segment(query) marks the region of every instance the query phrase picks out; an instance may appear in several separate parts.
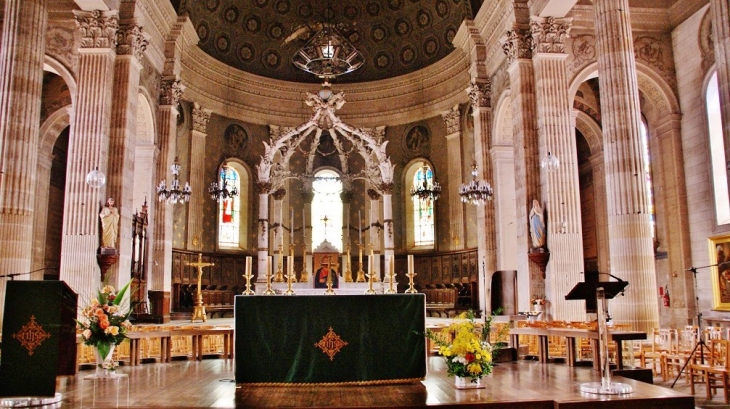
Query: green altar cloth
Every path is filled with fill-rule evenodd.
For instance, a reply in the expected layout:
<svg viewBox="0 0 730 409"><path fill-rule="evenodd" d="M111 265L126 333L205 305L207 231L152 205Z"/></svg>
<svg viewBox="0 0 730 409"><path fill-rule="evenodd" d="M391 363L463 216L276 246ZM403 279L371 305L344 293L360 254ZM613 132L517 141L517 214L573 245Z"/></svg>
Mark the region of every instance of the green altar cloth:
<svg viewBox="0 0 730 409"><path fill-rule="evenodd" d="M427 353L425 342L425 298L423 294L395 294L387 295L287 296L237 296L235 300L235 383L253 383L320 384L324 383L375 384L415 382L425 378Z"/></svg>

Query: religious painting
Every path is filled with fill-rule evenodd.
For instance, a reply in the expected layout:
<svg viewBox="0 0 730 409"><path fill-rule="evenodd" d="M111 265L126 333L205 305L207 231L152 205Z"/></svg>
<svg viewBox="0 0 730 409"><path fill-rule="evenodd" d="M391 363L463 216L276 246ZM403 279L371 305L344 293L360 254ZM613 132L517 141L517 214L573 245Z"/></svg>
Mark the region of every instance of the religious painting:
<svg viewBox="0 0 730 409"><path fill-rule="evenodd" d="M730 311L730 235L709 238L710 256L710 269L713 291L713 310L719 310Z"/></svg>
<svg viewBox="0 0 730 409"><path fill-rule="evenodd" d="M340 267L339 262L339 253L313 253L314 279L314 288L328 288L328 283L330 280L332 284L332 288L338 288Z"/></svg>

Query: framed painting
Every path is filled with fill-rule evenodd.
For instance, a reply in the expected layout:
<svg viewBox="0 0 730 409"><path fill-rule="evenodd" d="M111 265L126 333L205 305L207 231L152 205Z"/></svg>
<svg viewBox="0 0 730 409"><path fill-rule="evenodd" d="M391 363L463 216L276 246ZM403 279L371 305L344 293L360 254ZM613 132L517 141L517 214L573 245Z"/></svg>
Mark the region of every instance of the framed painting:
<svg viewBox="0 0 730 409"><path fill-rule="evenodd" d="M314 279L314 288L328 288L327 282L331 280L332 282L332 288L339 288L339 253L325 253L315 252L313 253ZM364 269L367 266L363 266Z"/></svg>
<svg viewBox="0 0 730 409"><path fill-rule="evenodd" d="M710 269L713 292L713 310L730 311L730 235L709 238L710 256Z"/></svg>

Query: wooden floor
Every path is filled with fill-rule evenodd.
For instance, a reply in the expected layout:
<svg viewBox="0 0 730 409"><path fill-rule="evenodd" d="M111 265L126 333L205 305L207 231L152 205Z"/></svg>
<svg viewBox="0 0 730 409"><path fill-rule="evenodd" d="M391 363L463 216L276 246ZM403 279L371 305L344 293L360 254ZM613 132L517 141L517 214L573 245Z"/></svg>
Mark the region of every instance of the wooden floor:
<svg viewBox="0 0 730 409"><path fill-rule="evenodd" d="M497 364L493 374L486 378L487 388L463 391L453 388L453 379L445 376L445 366L441 357L430 357L427 379L419 383L404 385L350 387L255 387L237 386L233 381L234 373L233 360L205 359L201 361L175 361L166 364L150 363L134 367L122 366L120 372L129 376L121 381L95 381L83 379L93 371L80 371L77 376L59 377L57 391L63 394L62 407L86 408L129 407L173 407L177 408L198 407L360 407L413 407L436 406L444 408L454 407L525 408L643 408L706 408L729 407L721 404L722 396L715 396L713 401L703 402L704 389L697 394L698 401L688 394L688 387L680 380L674 390L669 388L670 382L663 386L645 384L637 381L614 378L634 386L635 392L629 395L613 396L581 395L579 385L585 382L600 381L598 373L587 366L571 368L564 364L543 364L533 361L521 361Z"/></svg>

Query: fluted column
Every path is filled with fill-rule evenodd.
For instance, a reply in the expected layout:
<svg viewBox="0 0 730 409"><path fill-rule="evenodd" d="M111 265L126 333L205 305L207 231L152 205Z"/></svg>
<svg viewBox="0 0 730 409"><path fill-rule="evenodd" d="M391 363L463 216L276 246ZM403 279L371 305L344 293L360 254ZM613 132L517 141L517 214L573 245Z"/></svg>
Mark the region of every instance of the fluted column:
<svg viewBox="0 0 730 409"><path fill-rule="evenodd" d="M148 43L139 25L130 22L119 27L118 34L117 55L114 68L114 96L111 116L109 150L112 154L109 157L107 179L107 196L115 199L120 215L120 226L117 246L119 257L118 262L110 267L106 275L108 283L120 287L128 282L131 277L132 229L123 227L132 226L132 216L135 211L134 196L134 173L137 126L137 107L139 82L142 57Z"/></svg>
<svg viewBox="0 0 730 409"><path fill-rule="evenodd" d="M50 181L53 156L51 152L45 152L40 150L38 154L37 171L37 184L41 181L46 181L43 186L39 186L43 189L36 189L34 212L35 215L33 225L33 247L32 262L30 270L34 271L29 278L33 280L43 280L45 272L42 268L49 267L45 263L48 217L48 209L50 189L48 181Z"/></svg>
<svg viewBox="0 0 730 409"><path fill-rule="evenodd" d="M203 214L204 200L210 200L207 192L208 182L207 184L204 177L205 171L205 142L207 135L207 127L210 117L212 111L201 107L198 103L194 103L192 112L193 126L190 138L189 175L190 184L197 190L196 194L191 196L188 207L187 220L187 249L194 251L202 251L203 247L202 239L203 229L203 221L200 215ZM209 182L217 182L219 178L217 171L215 177Z"/></svg>
<svg viewBox="0 0 730 409"><path fill-rule="evenodd" d="M306 223L307 217L311 218L312 212L312 202L314 197L314 193L312 189L311 178L310 181L304 181L301 193L305 218L303 223L304 231L302 235L304 243L304 250L301 251L305 254L305 260L303 261L303 265L309 275L308 282L313 283L312 279L314 271L312 256L313 249L312 246L312 221L310 220L309 224ZM309 234L307 234L307 229L309 229Z"/></svg>
<svg viewBox="0 0 730 409"><path fill-rule="evenodd" d="M380 187L382 192L383 204L383 249L384 253L383 280L384 285L388 285L390 284L388 275L390 274L389 265L391 258L394 257L394 237L393 214L392 207L393 183L383 183ZM397 281L395 277L396 272L394 272L393 287L397 292ZM373 203L377 203L375 200Z"/></svg>
<svg viewBox="0 0 730 409"><path fill-rule="evenodd" d="M711 0L712 25L713 39L715 55L715 63L717 75L723 133L726 163L730 163L730 0ZM728 179L728 187L730 190L730 176Z"/></svg>
<svg viewBox="0 0 730 409"><path fill-rule="evenodd" d="M29 275L23 274L30 271L32 255L36 171L43 72L44 46L47 19L46 0L5 0L4 5L0 59L0 160L2 167L0 190L0 269L3 274L22 274L18 279L30 279ZM6 278L0 278L0 327L2 323Z"/></svg>
<svg viewBox="0 0 730 409"><path fill-rule="evenodd" d="M441 114L442 118L446 125L447 129L446 139L447 141L447 156L448 160L447 179L452 186L448 195L449 209L450 236L449 241L451 250L456 250L463 249L465 244L464 229L464 206L457 192L458 181L462 181L461 122L460 111L458 105L450 110Z"/></svg>
<svg viewBox="0 0 730 409"><path fill-rule="evenodd" d="M600 93L606 176L606 193L609 230L609 248L611 272L629 282L625 297L620 297L610 302L610 311L616 323L633 323L638 330L648 330L659 325L655 269L646 181L644 177L644 158L642 154L640 130L641 118L628 0L594 0Z"/></svg>
<svg viewBox="0 0 730 409"><path fill-rule="evenodd" d="M374 189L368 189L367 193L370 200L369 217L369 226L368 235L369 239L367 244L372 245L373 256L373 273L375 274L374 281L380 281L380 251L381 247L380 236L380 230L378 226L379 220L379 211L381 195ZM369 245L368 250L371 248Z"/></svg>
<svg viewBox="0 0 730 409"><path fill-rule="evenodd" d="M95 189L85 183L85 176L96 167L107 175L110 122L112 98L114 62L117 39L118 17L116 11L75 11L76 22L81 38L79 53L77 95L73 116L74 120L69 139L66 180L60 279L64 281L82 297L91 297L98 289L101 278L95 254L100 245L99 232L99 211L105 199L107 187Z"/></svg>
<svg viewBox="0 0 730 409"><path fill-rule="evenodd" d="M476 78L472 82L468 92L473 113L474 131L474 160L477 167L477 180L483 180L489 182L494 180L494 176L492 162L489 154L491 142L492 115L491 100L491 80ZM489 310L492 304L487 295L491 295L491 276L497 270L496 261L496 255L497 245L495 223L495 209L494 202L490 200L482 206L477 206L477 212L478 266L480 287L487 287L480 294L480 305Z"/></svg>
<svg viewBox="0 0 730 409"><path fill-rule="evenodd" d="M183 90L180 81L174 78L167 78L162 81L160 92L158 115L158 128L159 136L158 141L159 155L156 167L157 180L164 180L169 181L172 175L170 169L175 160L176 142L175 138L177 119L179 113L177 107ZM149 279L149 287L151 291L166 293L171 291L172 252L173 230L173 206L177 205L164 202L155 202L152 211L154 215L153 224L154 228L153 247L152 272ZM169 313L169 306L164 306L168 308L162 310L163 320Z"/></svg>
<svg viewBox="0 0 730 409"><path fill-rule="evenodd" d="M283 200L287 193L286 189L281 188L272 193L274 201L271 217L273 219L274 233L271 237L271 247L276 258L272 262L272 277L276 277L276 272L281 271L284 275L286 272L283 263L283 256L289 253L284 245L284 238L285 232L283 224ZM281 280L283 277L277 277Z"/></svg>
<svg viewBox="0 0 730 409"><path fill-rule="evenodd" d="M548 246L551 256L546 273L546 293L553 318L559 320L576 321L585 319L585 311L583 302L565 300L564 296L579 282L583 280L583 250L580 196L576 143L572 123L572 110L568 87L569 83L566 67L565 41L570 31L571 19L562 19L533 17L531 24L535 81L538 134L541 158L546 156L549 152L560 160L560 167L551 171L543 169L541 176L544 208L549 217L546 221Z"/></svg>
<svg viewBox="0 0 730 409"><path fill-rule="evenodd" d="M530 297L544 294L544 281L540 269L528 259L528 252L531 244L528 226L528 215L533 199L541 202L540 173L535 92L535 79L531 48L531 31L517 24L512 30L508 31L503 48L507 55L511 89L514 146L516 221L517 245L516 250L518 278L518 310L530 310Z"/></svg>

